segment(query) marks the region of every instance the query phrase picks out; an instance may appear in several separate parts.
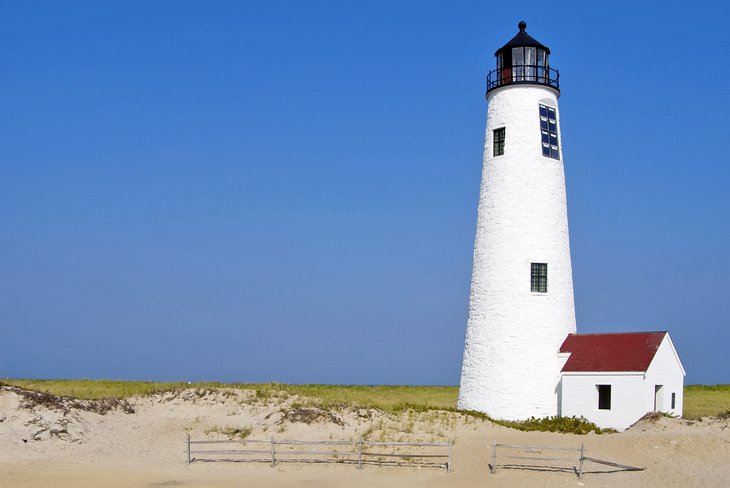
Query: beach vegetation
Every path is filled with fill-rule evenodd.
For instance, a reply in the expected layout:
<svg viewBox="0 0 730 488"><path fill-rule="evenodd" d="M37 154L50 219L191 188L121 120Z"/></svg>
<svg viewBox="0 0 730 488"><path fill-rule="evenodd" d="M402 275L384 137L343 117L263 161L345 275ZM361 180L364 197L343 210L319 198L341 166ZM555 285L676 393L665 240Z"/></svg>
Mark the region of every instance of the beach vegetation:
<svg viewBox="0 0 730 488"><path fill-rule="evenodd" d="M684 389L684 406L683 418L692 419L696 419L713 416L718 417L730 411L730 384L720 384L718 385L687 385Z"/></svg>
<svg viewBox="0 0 730 488"><path fill-rule="evenodd" d="M524 421L509 421L499 420L494 422L504 426L523 431L540 431L555 432L567 434L573 434L584 435L593 432L597 434L614 433L617 431L610 428L604 429L582 417L571 417L552 416L548 417L538 418L533 417Z"/></svg>
<svg viewBox="0 0 730 488"><path fill-rule="evenodd" d="M458 386L354 385L293 384L271 383L165 382L102 380L54 380L4 379L3 383L26 389L84 400L98 400L104 398L116 398L120 399L193 389L201 396L205 396L218 389L236 389L250 391L252 396L251 403L260 404L296 396L298 406L332 411L344 408L381 411L386 413L397 414L408 412L424 413L438 410L459 413L477 421L495 421L481 412L458 410L456 406ZM684 417L689 419L725 415L730 411L730 384L717 385L687 385L684 391ZM551 420L536 425L552 428L561 421Z"/></svg>
<svg viewBox="0 0 730 488"><path fill-rule="evenodd" d="M205 430L205 434L219 434L227 436L230 439L239 439L243 440L247 438L251 435L252 431L251 427L220 426L219 426L214 426Z"/></svg>

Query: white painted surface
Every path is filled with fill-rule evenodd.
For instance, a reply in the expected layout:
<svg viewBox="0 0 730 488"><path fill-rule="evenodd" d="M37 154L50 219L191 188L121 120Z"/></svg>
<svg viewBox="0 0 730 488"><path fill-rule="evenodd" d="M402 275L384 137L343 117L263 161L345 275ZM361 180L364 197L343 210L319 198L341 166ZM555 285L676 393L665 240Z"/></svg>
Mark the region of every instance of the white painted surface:
<svg viewBox="0 0 730 488"><path fill-rule="evenodd" d="M582 416L603 428L611 427L620 430L626 429L648 412L654 411L655 393L655 385L663 385L661 403L664 411L673 415L681 416L683 411L683 395L684 371L668 334L660 345L654 358L646 372L619 373L599 372L563 373L561 384L561 416ZM600 384L610 384L612 387L611 410L598 410L598 391L596 386ZM671 393L675 393L675 409L671 408Z"/></svg>
<svg viewBox="0 0 730 488"><path fill-rule="evenodd" d="M559 129L560 161L542 156L539 120L539 103L558 108L556 94L552 89L533 85L520 85L500 88L489 93L484 157L474 254L469 314L458 404L459 408L482 411L495 418L518 419L556 415L559 372L564 360L557 358L559 347L567 335L576 331L563 162L562 133ZM530 292L530 266L532 262L548 263L548 292L543 294ZM505 155L492 157L492 130L505 126Z"/></svg>

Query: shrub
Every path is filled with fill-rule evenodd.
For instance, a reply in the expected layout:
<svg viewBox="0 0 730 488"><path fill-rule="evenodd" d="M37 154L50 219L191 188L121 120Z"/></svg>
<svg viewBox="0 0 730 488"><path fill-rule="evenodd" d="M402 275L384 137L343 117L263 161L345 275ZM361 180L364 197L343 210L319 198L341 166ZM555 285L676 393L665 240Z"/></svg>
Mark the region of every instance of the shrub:
<svg viewBox="0 0 730 488"><path fill-rule="evenodd" d="M570 417L552 416L550 417L538 418L532 417L524 421L508 421L498 420L493 422L501 425L523 431L542 431L584 435L594 431L596 434L613 433L617 431L609 428L603 429L583 417Z"/></svg>

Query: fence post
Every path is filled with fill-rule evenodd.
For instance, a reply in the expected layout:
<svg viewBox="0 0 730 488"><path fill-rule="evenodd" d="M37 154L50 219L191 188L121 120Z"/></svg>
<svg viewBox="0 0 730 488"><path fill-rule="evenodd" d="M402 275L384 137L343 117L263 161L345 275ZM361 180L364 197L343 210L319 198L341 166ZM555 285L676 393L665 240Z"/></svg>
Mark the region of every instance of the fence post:
<svg viewBox="0 0 730 488"><path fill-rule="evenodd" d="M190 434L188 432L187 437L187 460L189 465L191 462L191 448L190 444L191 440L190 438Z"/></svg>
<svg viewBox="0 0 730 488"><path fill-rule="evenodd" d="M448 459L446 469L447 467L447 473L451 473L452 455L452 451L453 439L449 439L448 452Z"/></svg>
<svg viewBox="0 0 730 488"><path fill-rule="evenodd" d="M275 443L274 436L271 436L271 455L272 467L275 466L276 461L275 456Z"/></svg>
<svg viewBox="0 0 730 488"><path fill-rule="evenodd" d="M491 472L492 474L496 473L497 448L496 439L493 439L493 446L492 461Z"/></svg>
<svg viewBox="0 0 730 488"><path fill-rule="evenodd" d="M362 436L361 436L358 441L358 469L362 469L362 446L363 440Z"/></svg>
<svg viewBox="0 0 730 488"><path fill-rule="evenodd" d="M578 477L580 479L582 479L583 472L584 458L584 443L582 443L581 446Z"/></svg>

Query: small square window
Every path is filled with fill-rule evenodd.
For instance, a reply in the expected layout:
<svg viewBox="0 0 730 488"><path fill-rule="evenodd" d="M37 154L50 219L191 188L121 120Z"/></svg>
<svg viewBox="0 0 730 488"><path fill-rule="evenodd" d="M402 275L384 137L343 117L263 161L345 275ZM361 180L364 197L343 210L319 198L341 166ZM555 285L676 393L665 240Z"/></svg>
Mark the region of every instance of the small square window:
<svg viewBox="0 0 730 488"><path fill-rule="evenodd" d="M500 156L504 154L505 140L505 128L504 127L493 130L493 156Z"/></svg>
<svg viewBox="0 0 730 488"><path fill-rule="evenodd" d="M547 291L547 263L531 263L531 292L546 293Z"/></svg>
<svg viewBox="0 0 730 488"><path fill-rule="evenodd" d="M596 385L598 393L598 410L611 410L611 385Z"/></svg>

